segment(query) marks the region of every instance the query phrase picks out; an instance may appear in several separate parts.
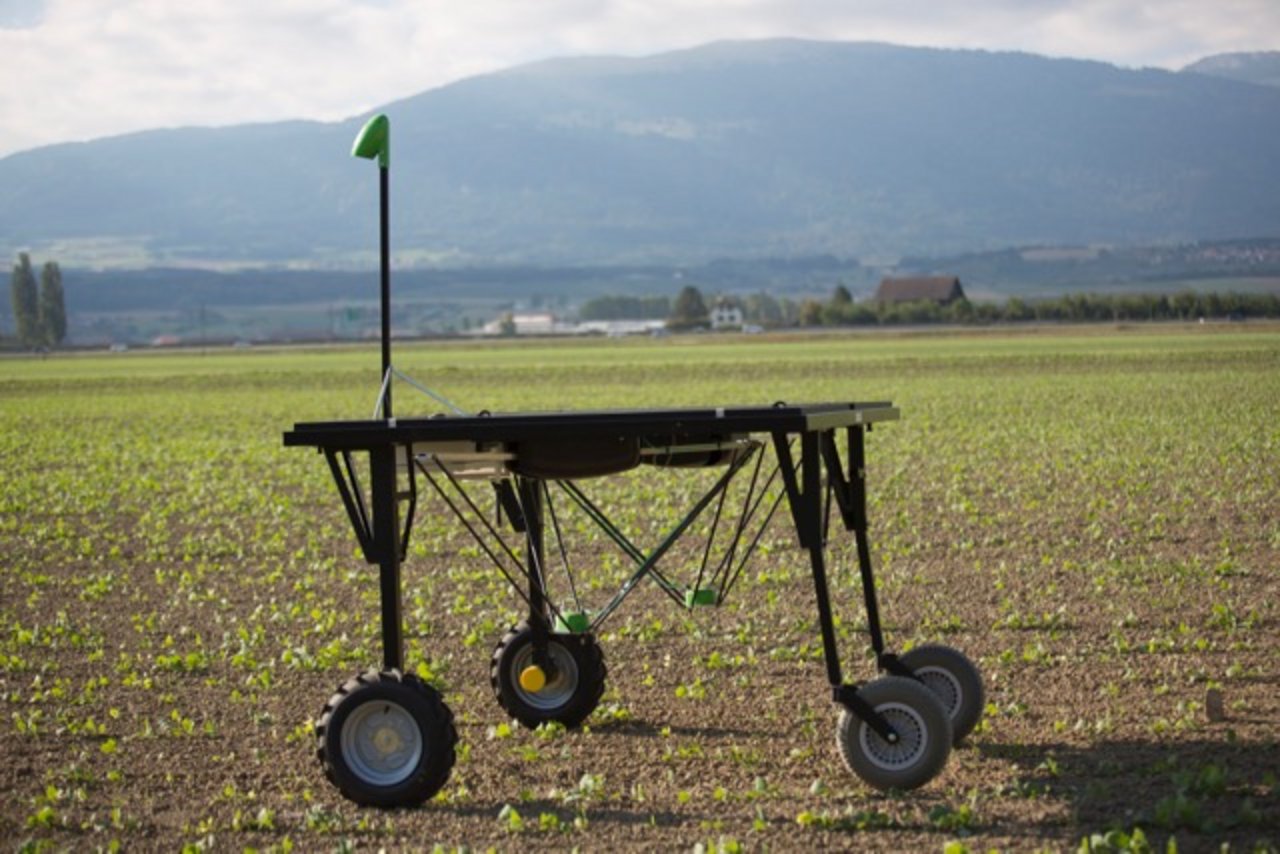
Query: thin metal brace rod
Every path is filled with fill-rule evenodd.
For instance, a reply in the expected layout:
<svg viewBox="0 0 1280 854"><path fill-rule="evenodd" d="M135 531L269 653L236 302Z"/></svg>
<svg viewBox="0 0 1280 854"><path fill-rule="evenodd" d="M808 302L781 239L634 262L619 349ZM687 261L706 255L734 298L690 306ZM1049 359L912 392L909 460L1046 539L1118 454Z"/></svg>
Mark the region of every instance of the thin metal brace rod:
<svg viewBox="0 0 1280 854"><path fill-rule="evenodd" d="M822 542L824 545L830 542L830 529L832 504L835 503L835 485L829 477L825 489L825 495L823 505L822 538Z"/></svg>
<svg viewBox="0 0 1280 854"><path fill-rule="evenodd" d="M376 420L381 418L384 410L390 389L393 373L393 369L388 365L385 370L379 392L375 402L375 406L371 417Z"/></svg>
<svg viewBox="0 0 1280 854"><path fill-rule="evenodd" d="M638 563L643 562L645 555L621 530L616 527L604 512L597 507L575 482L566 480L555 481L587 515L593 522L605 532L624 553Z"/></svg>
<svg viewBox="0 0 1280 854"><path fill-rule="evenodd" d="M751 479L734 527L734 532L720 560L709 581L709 587L724 587L716 581L723 581L722 576L727 577L729 568L732 564L743 535L746 529L759 506L760 500L753 502L764 457L763 453L759 453L761 445L756 442L748 453L757 455ZM701 587L701 570L695 590ZM712 541L708 538L708 551ZM722 595L716 601L723 601ZM727 495L728 489L721 495Z"/></svg>
<svg viewBox="0 0 1280 854"><path fill-rule="evenodd" d="M592 630L596 629L625 599L640 579L651 572L654 566L683 535L707 506L723 491L745 462L735 460L709 491L704 495L656 548L623 586L606 607L596 616L591 625ZM683 599L678 600L683 606Z"/></svg>
<svg viewBox="0 0 1280 854"><path fill-rule="evenodd" d="M764 459L763 455L755 458L755 469L751 470L751 480L734 528L732 537L728 543L708 582L709 586L714 586L727 565L733 561L733 556L741 539L745 524L746 511L755 492L755 484L760 472L760 464ZM728 487L723 490L716 505L716 516L712 521L712 527L707 535L707 544L703 549L703 559L698 568L698 578L694 582L695 593L703 587L703 577L707 572L707 567L719 527L719 522L724 511L724 503L728 497ZM745 466L760 448L759 442L750 442L742 455L741 465Z"/></svg>
<svg viewBox="0 0 1280 854"><path fill-rule="evenodd" d="M324 453L334 481L355 533L363 555L367 563L376 563L373 552L373 534L363 496L355 479L348 450L342 452L344 466L339 466L335 449L325 448Z"/></svg>
<svg viewBox="0 0 1280 854"><path fill-rule="evenodd" d="M521 586L460 509L455 504L427 470L423 467L422 472L433 489L445 503L454 515L458 519L520 597L529 605L529 598ZM464 498L473 511L503 548L517 566L521 566L520 561L514 556L504 540L493 532L491 527L481 514L477 512L474 504L463 491ZM447 474L449 470L437 461L443 471ZM415 464L421 467L421 462L415 459Z"/></svg>
<svg viewBox="0 0 1280 854"><path fill-rule="evenodd" d="M768 527L786 492L779 491L773 501L765 517L753 538L742 555L737 567L731 574L727 572L720 594L720 601L725 600L745 568ZM762 492L761 501L765 493Z"/></svg>
<svg viewBox="0 0 1280 854"><path fill-rule="evenodd" d="M643 566L649 559L638 547L634 545L606 514L597 507L573 481L556 481L591 519L636 565ZM683 606L683 592L655 567L650 567L650 573L660 588L675 601Z"/></svg>
<svg viewBox="0 0 1280 854"><path fill-rule="evenodd" d="M699 568L693 588L696 593L701 588L703 579L717 532L729 490L724 488L720 494L710 529L707 535Z"/></svg>
<svg viewBox="0 0 1280 854"><path fill-rule="evenodd" d="M738 561L736 568L730 569L730 564L726 564L723 576L720 580L720 601L724 600L736 582L768 527L785 494L785 490L779 490L774 498L768 511ZM767 498L780 471L775 464L755 498L754 503L746 513L746 518L741 527L740 538L744 533ZM757 475L764 456L763 452L757 464Z"/></svg>
<svg viewBox="0 0 1280 854"><path fill-rule="evenodd" d="M476 518L480 520L490 536L502 546L503 550L514 564L520 568L520 573L525 575L525 568L523 562L489 521L448 467L436 457L435 461L454 489L462 498ZM430 478L429 472L422 468L423 474Z"/></svg>
<svg viewBox="0 0 1280 854"><path fill-rule="evenodd" d="M408 554L410 539L415 520L417 505L418 491L415 472L416 466L411 464L407 466L409 483L408 502L400 544L400 557L401 561L405 560ZM412 451L411 447L406 447L406 454L411 455Z"/></svg>
<svg viewBox="0 0 1280 854"><path fill-rule="evenodd" d="M553 616L563 618L561 610L545 595L546 587L539 559L531 551L531 560L528 566L518 557L510 546L489 521L445 463L436 457L434 461L454 489L461 497L471 512L519 571L528 583L535 579ZM414 461L433 488L511 586L532 609L534 600L523 588L466 516L436 481L419 459ZM527 519L527 510L517 496L521 514Z"/></svg>
<svg viewBox="0 0 1280 854"><path fill-rule="evenodd" d="M443 396L424 385L418 382L408 375L393 366L389 369L395 376L429 397L452 410L457 415L468 415L469 413L459 407Z"/></svg>
<svg viewBox="0 0 1280 854"><path fill-rule="evenodd" d="M398 378L434 400L438 403L451 409L457 415L469 415L466 411L457 406L443 396L427 387L393 366L388 365L386 369L375 405L372 418L376 420L381 418L388 398L393 377Z"/></svg>
<svg viewBox="0 0 1280 854"><path fill-rule="evenodd" d="M577 611L582 613L584 609L577 590L564 541L549 489L545 481L542 481L542 489L544 499L552 525L554 535L561 558L562 565Z"/></svg>

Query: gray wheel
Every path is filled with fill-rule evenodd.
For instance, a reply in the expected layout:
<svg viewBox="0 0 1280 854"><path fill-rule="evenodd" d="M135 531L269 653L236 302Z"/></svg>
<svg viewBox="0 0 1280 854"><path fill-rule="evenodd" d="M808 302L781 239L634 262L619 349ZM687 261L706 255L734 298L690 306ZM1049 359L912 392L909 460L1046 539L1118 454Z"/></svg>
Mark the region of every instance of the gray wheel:
<svg viewBox="0 0 1280 854"><path fill-rule="evenodd" d="M898 742L892 743L880 736L858 716L846 709L841 714L836 733L837 743L846 766L869 785L881 790L918 788L933 779L945 766L953 742L950 720L936 696L922 684L910 678L889 676L872 681L858 689L859 696L889 722L898 735Z"/></svg>
<svg viewBox="0 0 1280 854"><path fill-rule="evenodd" d="M518 677L511 680L511 690L516 701L540 713L552 713L562 709L572 700L579 685L579 670L574 657L566 646L554 640L548 644L547 653L552 666L551 671L554 675L538 690L528 690L520 684ZM511 674L519 674L535 663L532 643L516 647L508 659L507 666Z"/></svg>
<svg viewBox="0 0 1280 854"><path fill-rule="evenodd" d="M951 721L954 744L958 744L974 729L981 717L985 703L984 690L981 676L975 665L961 652L945 645L925 645L911 650L900 657L900 662L938 696Z"/></svg>
<svg viewBox="0 0 1280 854"><path fill-rule="evenodd" d="M547 651L550 666L546 681L535 688L522 683L521 675L535 664L531 630L526 623L521 623L507 632L495 648L491 661L491 687L500 705L525 727L534 728L543 723L556 721L570 728L580 725L597 706L603 694L607 672L602 652L593 635L588 633L552 634L548 640Z"/></svg>
<svg viewBox="0 0 1280 854"><path fill-rule="evenodd" d="M391 670L368 672L348 681L329 699L316 726L317 753L327 777L349 799L359 804L383 807L413 806L430 799L445 785L454 762L457 737L451 713L436 690L413 675Z"/></svg>
<svg viewBox="0 0 1280 854"><path fill-rule="evenodd" d="M413 772L421 758L423 750L423 741L416 722L406 708L391 700L384 700L377 702L365 702L348 716L340 734L339 743L342 760L360 779L369 784L384 787L397 785L407 779Z"/></svg>

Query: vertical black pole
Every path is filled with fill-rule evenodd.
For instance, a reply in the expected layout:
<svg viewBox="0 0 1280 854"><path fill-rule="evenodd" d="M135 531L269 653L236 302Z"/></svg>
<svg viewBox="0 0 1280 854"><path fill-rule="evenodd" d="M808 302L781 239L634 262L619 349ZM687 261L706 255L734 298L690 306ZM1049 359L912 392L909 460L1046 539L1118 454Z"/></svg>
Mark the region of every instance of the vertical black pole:
<svg viewBox="0 0 1280 854"><path fill-rule="evenodd" d="M886 651L878 611L875 582L869 547L866 501L865 454L864 428L858 426L848 428L849 470L849 480L851 487L852 520L869 631L873 649L879 659Z"/></svg>
<svg viewBox="0 0 1280 854"><path fill-rule="evenodd" d="M549 672L553 665L547 651L550 632L547 603L547 594L543 572L544 556L544 536L541 485L539 481L521 477L517 482L526 538L526 571L528 576L530 613L529 620L534 663Z"/></svg>
<svg viewBox="0 0 1280 854"><path fill-rule="evenodd" d="M373 538L373 550L379 566L382 636L384 665L385 669L401 669L403 665L403 642L401 612L399 533L399 511L397 499L397 478L395 445L388 443L370 450Z"/></svg>
<svg viewBox="0 0 1280 854"><path fill-rule="evenodd" d="M380 290L381 312L381 381L386 382L391 362L390 294L389 195L389 170L387 166L380 166ZM387 382L384 403L384 417L389 419L393 417L391 384Z"/></svg>
<svg viewBox="0 0 1280 854"><path fill-rule="evenodd" d="M517 485L526 538L526 570L528 574L530 614L530 623L536 635L540 631L545 631L547 625L545 580L543 575L544 547L543 520L540 481L519 477Z"/></svg>
<svg viewBox="0 0 1280 854"><path fill-rule="evenodd" d="M834 687L840 686L843 680L839 658L838 646L834 630L825 565L825 544L822 533L822 508L824 491L821 478L820 440L817 433L807 432L801 436L801 487L804 519L801 523L807 533L807 541L819 615L820 628L829 683Z"/></svg>

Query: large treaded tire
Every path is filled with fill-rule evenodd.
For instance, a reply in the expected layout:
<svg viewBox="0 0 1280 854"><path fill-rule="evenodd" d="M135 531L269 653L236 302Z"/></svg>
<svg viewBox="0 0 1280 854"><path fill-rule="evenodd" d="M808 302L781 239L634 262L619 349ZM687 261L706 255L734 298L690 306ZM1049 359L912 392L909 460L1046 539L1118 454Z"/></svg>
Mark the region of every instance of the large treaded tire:
<svg viewBox="0 0 1280 854"><path fill-rule="evenodd" d="M602 650L591 633L551 634L547 646L554 668L552 678L541 691L531 692L520 686L519 677L522 670L533 663L532 631L524 621L509 630L497 644L491 658L490 676L492 691L502 708L522 725L531 729L548 722L558 722L568 728L576 728L595 710L603 695L607 671Z"/></svg>
<svg viewBox="0 0 1280 854"><path fill-rule="evenodd" d="M953 733L953 744L959 744L976 726L984 710L985 698L982 678L977 668L964 654L949 646L933 644L920 646L902 655L899 661L938 696L951 721Z"/></svg>
<svg viewBox="0 0 1280 854"><path fill-rule="evenodd" d="M397 670L370 670L344 683L327 702L315 727L318 757L326 776L347 799L362 805L387 808L419 805L432 797L446 784L455 760L457 737L452 713L437 691L414 674L404 674Z"/></svg>
<svg viewBox="0 0 1280 854"><path fill-rule="evenodd" d="M878 679L858 688L858 696L889 721L899 735L900 741L893 745L879 735L859 717L846 708L842 712L836 731L837 746L847 767L868 784L880 790L909 790L925 785L942 771L949 757L952 741L950 720L936 695L920 682L906 677L889 676Z"/></svg>

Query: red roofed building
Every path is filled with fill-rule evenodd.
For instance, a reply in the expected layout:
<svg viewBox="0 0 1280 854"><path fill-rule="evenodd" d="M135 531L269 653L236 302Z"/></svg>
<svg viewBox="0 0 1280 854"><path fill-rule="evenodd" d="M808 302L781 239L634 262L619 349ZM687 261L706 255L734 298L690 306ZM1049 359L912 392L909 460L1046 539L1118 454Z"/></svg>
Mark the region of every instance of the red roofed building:
<svg viewBox="0 0 1280 854"><path fill-rule="evenodd" d="M934 276L930 277L918 277L884 278L879 285L873 299L878 302L887 303L895 303L921 301L930 301L945 305L966 298L958 277L954 276Z"/></svg>

